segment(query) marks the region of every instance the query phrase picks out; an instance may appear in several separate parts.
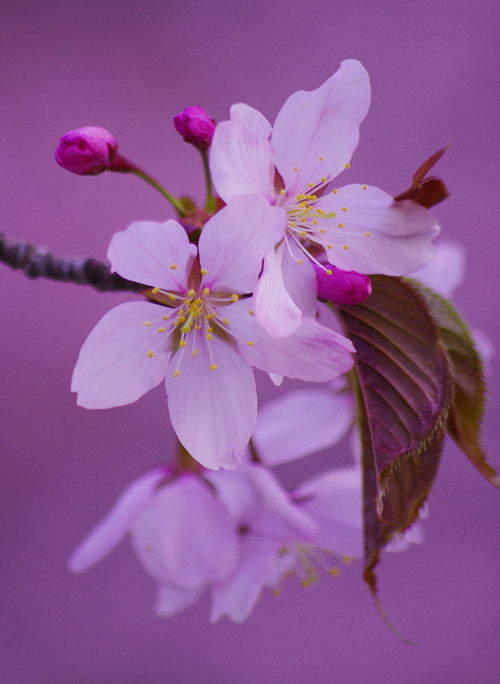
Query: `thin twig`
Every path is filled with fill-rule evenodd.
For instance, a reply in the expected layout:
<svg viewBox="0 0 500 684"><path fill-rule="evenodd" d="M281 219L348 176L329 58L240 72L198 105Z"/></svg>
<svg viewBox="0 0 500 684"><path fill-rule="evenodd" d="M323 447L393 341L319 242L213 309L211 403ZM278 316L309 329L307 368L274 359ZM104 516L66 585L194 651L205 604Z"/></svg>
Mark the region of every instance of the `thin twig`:
<svg viewBox="0 0 500 684"><path fill-rule="evenodd" d="M110 272L110 265L92 258L63 259L55 257L46 250L38 248L29 242L15 242L8 239L0 232L0 261L15 270L22 270L29 279L43 278L58 281L90 286L101 292L116 292L120 291L141 292L146 286L123 278L117 274Z"/></svg>

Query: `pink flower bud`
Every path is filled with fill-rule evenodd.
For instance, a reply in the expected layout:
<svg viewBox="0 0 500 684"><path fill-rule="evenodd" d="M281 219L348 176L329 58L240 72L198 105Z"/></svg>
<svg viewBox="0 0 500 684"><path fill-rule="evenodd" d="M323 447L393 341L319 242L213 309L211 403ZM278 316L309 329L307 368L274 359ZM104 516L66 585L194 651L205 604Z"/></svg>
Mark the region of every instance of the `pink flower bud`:
<svg viewBox="0 0 500 684"><path fill-rule="evenodd" d="M85 127L70 131L63 136L55 152L55 157L58 164L66 170L79 175L97 175L113 167L118 145L116 140L107 130L97 127Z"/></svg>
<svg viewBox="0 0 500 684"><path fill-rule="evenodd" d="M184 110L174 117L174 124L178 133L183 136L185 141L192 144L201 150L206 150L211 144L215 129L215 121L209 117L203 108L195 106L193 107L188 107Z"/></svg>
<svg viewBox="0 0 500 684"><path fill-rule="evenodd" d="M318 285L318 298L328 300L337 305L350 304L357 304L362 302L370 295L372 290L370 280L366 275L360 274L354 271L344 271L328 264L324 264L325 268L331 271L331 276L322 268L313 263L317 277Z"/></svg>

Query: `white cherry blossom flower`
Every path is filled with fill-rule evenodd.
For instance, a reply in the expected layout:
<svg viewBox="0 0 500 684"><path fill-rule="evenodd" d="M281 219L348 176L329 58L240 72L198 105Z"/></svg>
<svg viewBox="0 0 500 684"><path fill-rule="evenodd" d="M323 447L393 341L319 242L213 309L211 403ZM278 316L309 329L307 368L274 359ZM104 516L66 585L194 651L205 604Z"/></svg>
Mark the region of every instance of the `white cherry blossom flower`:
<svg viewBox="0 0 500 684"><path fill-rule="evenodd" d="M409 200L396 202L386 193L374 187L356 184L332 189L330 183L348 166L359 139L359 126L367 113L370 101L370 87L367 72L357 60L342 61L340 69L319 88L311 92L299 91L288 98L278 115L273 128L259 112L243 104L231 106L231 120L217 125L212 145L210 165L215 186L221 198L227 203L236 195L260 194L273 206L282 210L281 233L277 248L268 253L254 298L256 316L270 334L277 337L286 337L299 327L303 313L288 292L281 273L281 265L285 253L289 253L295 265L294 281L308 280L312 260L319 264L312 251L339 269L367 274L405 275L429 263L435 254L430 241L440 232L437 222L429 211ZM280 302L278 313L275 305Z"/></svg>
<svg viewBox="0 0 500 684"><path fill-rule="evenodd" d="M181 442L193 457L209 469L237 467L241 462L240 457L255 427L257 408L255 382L251 366L270 373L306 381L323 382L333 379L351 367L354 348L349 340L321 325L308 315L293 335L284 339L273 338L261 327L253 314L251 298L265 257L280 236L281 209L269 207L263 198L255 195L235 198L206 224L200 237L198 251L179 224L172 220L165 223L139 222L113 237L107 254L113 270L129 280L150 285L149 301L135 301L118 306L103 317L84 343L73 374L72 391L78 392L78 404L88 409L109 408L134 402L165 379L171 422ZM298 306L304 306L304 295L297 291Z"/></svg>

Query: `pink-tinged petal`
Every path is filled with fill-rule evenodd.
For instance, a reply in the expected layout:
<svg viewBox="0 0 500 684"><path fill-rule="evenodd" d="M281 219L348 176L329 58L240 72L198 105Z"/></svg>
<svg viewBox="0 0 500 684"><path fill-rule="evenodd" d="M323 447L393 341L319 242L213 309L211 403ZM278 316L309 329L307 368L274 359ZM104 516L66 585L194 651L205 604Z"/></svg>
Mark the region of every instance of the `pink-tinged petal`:
<svg viewBox="0 0 500 684"><path fill-rule="evenodd" d="M274 567L280 544L274 540L265 538L252 534L246 534L243 540L241 560L235 573L225 585L213 587L212 598L213 598L210 618L211 622L217 622L222 616L226 615L235 622L240 623L248 618L264 587L274 574Z"/></svg>
<svg viewBox="0 0 500 684"><path fill-rule="evenodd" d="M275 373L269 373L269 376L271 380L275 386L280 387L283 381L284 377L283 375L273 374Z"/></svg>
<svg viewBox="0 0 500 684"><path fill-rule="evenodd" d="M269 373L273 373L300 380L315 382L326 382L346 372L352 367L353 361L350 354L356 351L351 342L338 333L332 331L309 318L303 317L301 325L292 336L282 339L271 337L258 323L255 316L249 315L250 303L247 299L227 307L226 315L229 322L229 333L233 330L238 337L238 348L252 366Z"/></svg>
<svg viewBox="0 0 500 684"><path fill-rule="evenodd" d="M259 409L256 429L252 438L259 457L266 465L273 466L298 459L331 446L343 438L354 420L354 397L349 393L333 395L325 390L306 389L289 392L273 401L269 402Z"/></svg>
<svg viewBox="0 0 500 684"><path fill-rule="evenodd" d="M229 204L208 221L203 230L199 242L200 264L208 273L203 282L210 290L244 294L253 293L262 267L262 260L283 237L286 225L286 215L283 209L271 206L259 195L233 197Z"/></svg>
<svg viewBox="0 0 500 684"><path fill-rule="evenodd" d="M317 279L312 263L309 258L305 256L296 243L291 240L289 240L289 248L284 248L281 265L283 281L286 290L303 315L314 318L317 310Z"/></svg>
<svg viewBox="0 0 500 684"><path fill-rule="evenodd" d="M199 335L192 343L198 352L193 358L191 341L179 366L180 373L178 377L173 376L178 364L179 351L173 359L167 373L166 384L171 422L179 439L192 456L205 467L215 470L221 468L234 468L241 464L241 454L255 428L257 405L255 382L251 367L232 345L214 336L211 343ZM213 363L218 367L214 370L209 370Z"/></svg>
<svg viewBox="0 0 500 684"><path fill-rule="evenodd" d="M222 470L216 473L210 473L206 476L216 489L218 497L225 505L239 525L256 534L284 542L289 540L310 541L314 538L316 531L315 523L297 506L292 501L288 494L270 471L258 465L244 465L233 471Z"/></svg>
<svg viewBox="0 0 500 684"><path fill-rule="evenodd" d="M424 527L418 518L404 534L395 536L385 548L384 551L395 553L403 552L409 549L412 543L420 545L425 541Z"/></svg>
<svg viewBox="0 0 500 684"><path fill-rule="evenodd" d="M213 181L218 194L227 203L236 195L261 194L270 202L274 202L274 178L275 172L273 151L269 139L271 132L271 125L259 112L244 104L231 106L230 115L232 120L217 124L211 148L210 165Z"/></svg>
<svg viewBox="0 0 500 684"><path fill-rule="evenodd" d="M362 487L361 471L357 468L337 468L322 474L304 483L294 491L294 499L301 504L301 508L317 522L318 528L314 546L333 552L340 556L346 556L356 558L363 556Z"/></svg>
<svg viewBox="0 0 500 684"><path fill-rule="evenodd" d="M328 300L337 305L347 304L351 305L360 303L366 300L371 293L372 289L370 280L367 275L360 274L354 271L344 271L329 264L326 268L332 272L328 274L325 269L313 263L314 270L317 277L317 292L320 299Z"/></svg>
<svg viewBox="0 0 500 684"><path fill-rule="evenodd" d="M69 569L76 573L82 572L90 568L112 551L115 547L125 536L139 517L151 503L159 484L169 475L170 471L169 467L159 467L144 474L127 487L117 501L112 509L99 524L95 526L71 556L68 565Z"/></svg>
<svg viewBox="0 0 500 684"><path fill-rule="evenodd" d="M411 200L396 202L386 193L379 189L370 186L352 185L338 189L336 194L328 193L320 198L317 203L318 208L334 217L321 219L321 225L326 230L325 239L332 247L326 249L328 261L343 270L367 274L378 273L397 276L406 275L422 267L433 260L436 251L431 242L439 233L440 228L434 216L426 209Z"/></svg>
<svg viewBox="0 0 500 684"><path fill-rule="evenodd" d="M466 251L462 246L456 243L448 242L442 242L436 246L436 256L434 260L422 269L416 272L412 273L410 277L415 278L441 295L446 298L450 298L453 294L454 290L461 284L465 276L465 265Z"/></svg>
<svg viewBox="0 0 500 684"><path fill-rule="evenodd" d="M187 589L179 587L173 584L164 583L158 589L157 598L155 606L155 612L160 617L170 617L183 610L197 601L200 597L204 589L204 586L191 589Z"/></svg>
<svg viewBox="0 0 500 684"><path fill-rule="evenodd" d="M82 347L72 378L71 391L78 393L77 404L88 409L102 409L125 405L136 401L147 392L155 387L164 379L171 354L169 339L161 336L167 333L157 333L165 324L162 315L167 309L158 305L146 302L129 302L113 309L102 318L90 334Z"/></svg>
<svg viewBox="0 0 500 684"><path fill-rule="evenodd" d="M133 545L140 559L150 574L162 584L172 583L184 589L200 588L210 581L224 582L233 571L239 558L239 541L234 528L234 522L223 504L217 499L209 486L196 476L187 473L160 490L154 501L154 505L148 508L134 526Z"/></svg>
<svg viewBox="0 0 500 684"><path fill-rule="evenodd" d="M302 316L301 310L294 302L284 285L281 263L286 246L284 242L276 250L272 250L265 258L263 271L254 293L253 302L256 317L260 325L272 336L276 338L286 338L296 331L301 324Z"/></svg>
<svg viewBox="0 0 500 684"><path fill-rule="evenodd" d="M359 140L359 125L367 114L370 102L370 86L367 72L357 60L347 60L341 63L340 69L317 90L310 92L299 91L291 96L285 103L277 117L272 135L276 166L284 180L288 194L294 195L312 182L317 183L324 177L330 180L339 174L350 160Z"/></svg>
<svg viewBox="0 0 500 684"><path fill-rule="evenodd" d="M155 287L183 292L186 290L188 276L197 253L196 247L190 243L185 230L175 220L169 220L164 223L144 221L133 223L125 231L117 233L112 238L107 255L111 265L111 270L130 280Z"/></svg>

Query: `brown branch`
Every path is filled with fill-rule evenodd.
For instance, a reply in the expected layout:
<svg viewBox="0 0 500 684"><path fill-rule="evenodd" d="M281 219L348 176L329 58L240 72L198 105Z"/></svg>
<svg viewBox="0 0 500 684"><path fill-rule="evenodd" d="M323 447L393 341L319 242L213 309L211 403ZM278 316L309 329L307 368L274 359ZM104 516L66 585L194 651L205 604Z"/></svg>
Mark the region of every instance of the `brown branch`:
<svg viewBox="0 0 500 684"><path fill-rule="evenodd" d="M27 277L33 279L44 278L52 280L90 286L101 292L113 292L124 291L140 293L146 286L123 278L117 274L110 272L110 265L92 258L67 259L55 257L46 250L38 248L30 243L24 242L15 242L8 239L0 232L0 261L15 270L22 270Z"/></svg>

